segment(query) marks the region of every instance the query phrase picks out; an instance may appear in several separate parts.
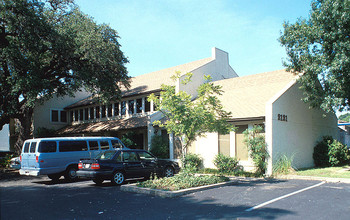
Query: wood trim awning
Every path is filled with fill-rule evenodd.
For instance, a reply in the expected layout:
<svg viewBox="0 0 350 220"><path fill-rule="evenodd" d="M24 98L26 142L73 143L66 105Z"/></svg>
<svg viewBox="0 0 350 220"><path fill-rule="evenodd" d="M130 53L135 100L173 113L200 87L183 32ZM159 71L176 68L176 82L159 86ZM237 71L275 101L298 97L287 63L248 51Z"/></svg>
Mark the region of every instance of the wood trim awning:
<svg viewBox="0 0 350 220"><path fill-rule="evenodd" d="M74 134L89 133L93 133L109 131L115 131L123 129L129 129L134 128L147 127L147 124L149 120L149 119L148 115L144 117L133 117L125 119L121 119L105 121L90 123L86 123L74 125L70 125L58 130L57 134L61 135Z"/></svg>

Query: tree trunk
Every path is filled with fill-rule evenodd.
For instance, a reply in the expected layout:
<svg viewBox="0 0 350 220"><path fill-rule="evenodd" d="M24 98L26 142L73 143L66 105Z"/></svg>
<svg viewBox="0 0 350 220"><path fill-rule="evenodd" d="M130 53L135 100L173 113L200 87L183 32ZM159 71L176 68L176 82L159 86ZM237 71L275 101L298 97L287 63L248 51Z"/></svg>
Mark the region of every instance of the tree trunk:
<svg viewBox="0 0 350 220"><path fill-rule="evenodd" d="M15 144L15 152L20 155L22 147L25 140L32 138L32 124L33 108L26 108L24 111L23 116L16 119L18 132L18 136L17 140Z"/></svg>

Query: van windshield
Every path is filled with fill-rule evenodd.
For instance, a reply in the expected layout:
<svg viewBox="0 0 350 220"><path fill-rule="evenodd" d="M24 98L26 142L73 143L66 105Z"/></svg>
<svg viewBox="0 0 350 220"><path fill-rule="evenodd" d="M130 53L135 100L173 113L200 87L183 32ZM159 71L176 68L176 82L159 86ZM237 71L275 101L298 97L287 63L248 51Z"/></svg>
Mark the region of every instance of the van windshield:
<svg viewBox="0 0 350 220"><path fill-rule="evenodd" d="M104 160L108 160L112 159L116 152L117 151L105 151L96 156L96 159Z"/></svg>

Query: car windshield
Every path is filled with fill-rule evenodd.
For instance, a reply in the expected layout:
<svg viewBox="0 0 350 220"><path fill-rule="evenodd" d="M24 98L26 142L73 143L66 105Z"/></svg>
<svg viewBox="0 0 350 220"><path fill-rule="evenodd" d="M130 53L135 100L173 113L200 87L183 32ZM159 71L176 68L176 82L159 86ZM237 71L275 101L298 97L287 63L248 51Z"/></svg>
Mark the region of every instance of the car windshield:
<svg viewBox="0 0 350 220"><path fill-rule="evenodd" d="M104 160L108 160L112 159L116 152L117 151L105 151L96 156L96 159Z"/></svg>

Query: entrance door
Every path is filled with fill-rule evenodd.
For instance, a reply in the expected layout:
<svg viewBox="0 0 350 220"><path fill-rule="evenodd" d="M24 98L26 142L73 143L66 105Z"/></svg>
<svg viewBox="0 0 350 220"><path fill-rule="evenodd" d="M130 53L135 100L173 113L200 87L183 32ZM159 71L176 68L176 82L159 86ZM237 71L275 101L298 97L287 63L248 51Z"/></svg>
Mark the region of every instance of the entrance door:
<svg viewBox="0 0 350 220"><path fill-rule="evenodd" d="M235 126L237 127L236 136L235 140L236 140L235 146L236 154L235 154L238 160L245 161L249 160L248 159L248 149L243 140L244 140L244 136L243 132L247 129L248 129L248 125L238 125L240 126Z"/></svg>

